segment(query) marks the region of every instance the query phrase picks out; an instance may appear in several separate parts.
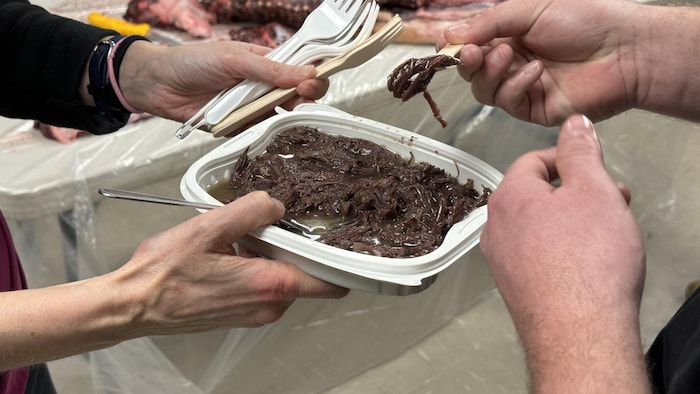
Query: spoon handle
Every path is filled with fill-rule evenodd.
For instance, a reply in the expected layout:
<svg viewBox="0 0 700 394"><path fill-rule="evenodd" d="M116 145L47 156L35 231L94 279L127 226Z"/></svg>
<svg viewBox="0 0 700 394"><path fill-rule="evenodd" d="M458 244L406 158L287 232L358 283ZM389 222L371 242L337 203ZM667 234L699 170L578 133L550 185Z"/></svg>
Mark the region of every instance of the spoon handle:
<svg viewBox="0 0 700 394"><path fill-rule="evenodd" d="M193 207L203 209L213 209L219 206L210 204L171 198L126 190L106 188L99 188L98 193L106 197L128 200L173 205ZM281 219L276 224L285 228L312 239L317 239L320 235L315 233L317 227L310 227L294 220L289 220Z"/></svg>
<svg viewBox="0 0 700 394"><path fill-rule="evenodd" d="M447 43L438 53L439 54L446 55L454 57L458 57L459 54L464 44L451 44Z"/></svg>
<svg viewBox="0 0 700 394"><path fill-rule="evenodd" d="M210 204L177 199L137 192L117 189L105 188L99 188L98 193L106 197L130 200L146 202L193 207L203 209L213 209L218 207L218 206Z"/></svg>

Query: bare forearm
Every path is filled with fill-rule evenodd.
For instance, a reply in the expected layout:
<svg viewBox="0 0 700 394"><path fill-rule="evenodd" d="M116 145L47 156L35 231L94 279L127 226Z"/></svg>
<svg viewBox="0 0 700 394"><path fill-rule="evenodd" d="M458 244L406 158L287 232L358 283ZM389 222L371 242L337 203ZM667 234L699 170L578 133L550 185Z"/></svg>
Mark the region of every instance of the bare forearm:
<svg viewBox="0 0 700 394"><path fill-rule="evenodd" d="M639 333L638 319L631 315L629 319L622 319L618 316L610 318L597 314L573 316L565 312L562 316L545 321L532 320L519 326L519 331L526 351L527 361L531 376L531 390L535 393L570 393L585 392L632 393L637 394L651 392L646 372L646 368Z"/></svg>
<svg viewBox="0 0 700 394"><path fill-rule="evenodd" d="M637 107L643 109L667 115L694 121L700 121L700 111L697 104L700 99L700 80L697 76L700 64L700 7L644 6L636 7L640 17L635 24L638 40L636 44L636 71L640 81L637 94L638 100Z"/></svg>
<svg viewBox="0 0 700 394"><path fill-rule="evenodd" d="M49 361L110 346L128 338L125 328L133 321L134 314L124 301L124 295L114 294L114 287L109 284L106 276L47 288L0 293L0 336L2 343L0 347L0 370L6 370L22 366Z"/></svg>

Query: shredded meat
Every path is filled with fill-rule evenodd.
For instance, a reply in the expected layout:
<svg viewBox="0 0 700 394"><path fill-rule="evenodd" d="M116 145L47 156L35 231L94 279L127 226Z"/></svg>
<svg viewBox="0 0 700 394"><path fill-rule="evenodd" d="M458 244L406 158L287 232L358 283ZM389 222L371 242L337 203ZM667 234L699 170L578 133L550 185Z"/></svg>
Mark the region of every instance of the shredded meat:
<svg viewBox="0 0 700 394"><path fill-rule="evenodd" d="M412 257L426 254L438 248L450 227L465 217L474 209L485 204L491 191L486 187L481 194L474 188L472 179L463 184L431 164L407 160L379 145L366 140L325 134L312 127L297 126L283 131L271 143L265 152L254 158L249 158L246 151L235 164L229 185L233 193L227 202L255 190L263 190L283 202L287 210L286 219L325 218L330 222L341 222L343 218L353 218L351 222L328 229L318 241L355 252L390 257Z"/></svg>

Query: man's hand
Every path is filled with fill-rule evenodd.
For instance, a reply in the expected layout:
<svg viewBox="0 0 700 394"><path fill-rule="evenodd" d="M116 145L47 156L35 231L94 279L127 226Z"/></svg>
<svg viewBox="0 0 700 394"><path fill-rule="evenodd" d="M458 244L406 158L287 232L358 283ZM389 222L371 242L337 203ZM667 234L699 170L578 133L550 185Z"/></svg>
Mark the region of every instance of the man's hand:
<svg viewBox="0 0 700 394"><path fill-rule="evenodd" d="M640 393L649 391L641 345L638 316L645 273L645 255L639 228L628 206L630 196L627 189L613 181L605 170L600 145L592 125L585 116L570 116L562 127L557 147L524 155L511 166L489 200L487 223L481 238L481 246L495 280L510 312L526 352L535 391L559 393L590 392ZM560 185L553 184L559 178Z"/></svg>

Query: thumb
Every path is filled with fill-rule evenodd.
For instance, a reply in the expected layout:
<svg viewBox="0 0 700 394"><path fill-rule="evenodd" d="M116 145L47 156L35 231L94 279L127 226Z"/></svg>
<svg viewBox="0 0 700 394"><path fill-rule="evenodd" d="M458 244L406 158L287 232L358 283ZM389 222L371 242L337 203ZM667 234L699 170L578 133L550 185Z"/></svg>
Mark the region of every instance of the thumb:
<svg viewBox="0 0 700 394"><path fill-rule="evenodd" d="M261 226L273 223L282 218L285 210L284 205L279 201L271 197L265 191L253 191L224 206L205 213L196 218L204 221L200 228L205 228L208 233L222 246L227 250L230 245L247 233Z"/></svg>
<svg viewBox="0 0 700 394"><path fill-rule="evenodd" d="M558 138L557 149L556 165L562 186L580 183L589 184L598 182L602 179L606 179L614 185L604 166L603 155L599 140L591 121L583 115L572 115L563 124Z"/></svg>
<svg viewBox="0 0 700 394"><path fill-rule="evenodd" d="M316 68L312 65L293 65L275 61L264 56L256 51L257 47L251 46L248 52L244 51L239 51L238 56L231 62L232 68L230 72L238 78L249 79L254 81L267 83L278 87L287 88L293 87L297 85L302 81L316 77Z"/></svg>
<svg viewBox="0 0 700 394"><path fill-rule="evenodd" d="M515 1L511 0L488 8L468 19L464 23L450 27L444 32L445 39L450 43L466 43L480 45L485 44L496 38L515 37L523 35L530 30L546 7L544 4L533 5L528 1Z"/></svg>
<svg viewBox="0 0 700 394"><path fill-rule="evenodd" d="M301 66L276 62L263 57L265 63L261 65L263 67L257 67L258 70L263 72L259 76L259 80L270 83L278 87L287 88L294 87L304 80L310 79L316 77L316 68L312 65L307 65Z"/></svg>

